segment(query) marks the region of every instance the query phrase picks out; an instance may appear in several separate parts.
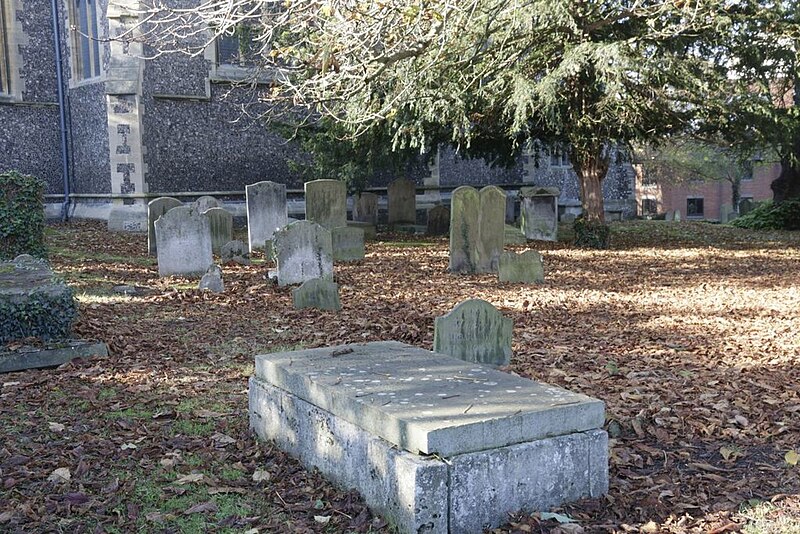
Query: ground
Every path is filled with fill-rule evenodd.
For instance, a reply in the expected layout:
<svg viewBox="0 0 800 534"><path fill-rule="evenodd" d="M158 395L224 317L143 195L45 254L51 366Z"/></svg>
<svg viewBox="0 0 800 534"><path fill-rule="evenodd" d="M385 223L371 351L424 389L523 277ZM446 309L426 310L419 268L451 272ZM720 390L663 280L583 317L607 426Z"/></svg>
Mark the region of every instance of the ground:
<svg viewBox="0 0 800 534"><path fill-rule="evenodd" d="M456 276L447 273L447 242L443 239L412 240L395 236L368 245L366 260L334 268L344 309L339 313L292 310L290 288L279 288L266 280L267 263L224 267L226 291L221 295L197 291L195 281L176 278L158 279L155 259L148 257L144 235L107 232L100 223L75 222L47 229L52 265L76 289L81 311L76 334L109 343L111 357L74 362L56 369L12 373L0 376L0 531L13 532L390 532L390 526L370 515L356 494L338 490L267 443L258 443L247 430L247 378L253 371L253 354L275 350L392 339L431 349L434 319L467 298L485 298L514 320L514 357L508 371L600 398L608 404L606 428L611 436L610 489L607 497L564 506L555 517L520 513L495 532L800 532L800 448L800 233L759 233L703 223L648 221L613 224L611 251L579 251L565 242L531 244L544 255L546 283L536 286L500 284L493 275ZM139 287L135 295L116 294L112 288L120 283Z"/></svg>

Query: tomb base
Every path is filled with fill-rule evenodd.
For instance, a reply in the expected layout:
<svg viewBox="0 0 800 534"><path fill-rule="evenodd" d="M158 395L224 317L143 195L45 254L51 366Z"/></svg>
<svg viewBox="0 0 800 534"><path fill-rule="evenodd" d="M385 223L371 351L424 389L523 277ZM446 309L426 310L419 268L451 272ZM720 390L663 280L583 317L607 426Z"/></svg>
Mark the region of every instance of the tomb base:
<svg viewBox="0 0 800 534"><path fill-rule="evenodd" d="M257 356L256 375L250 379L249 400L250 426L259 437L269 440L342 487L358 489L370 508L387 519L400 533L479 533L507 522L509 512L546 510L563 503L604 494L608 488L608 435L595 425L602 417L602 403L593 399L397 343L373 343L278 354ZM443 398L442 405L426 411L428 391ZM364 355L372 356L373 368L356 366ZM485 388L497 386L499 403L493 403ZM422 398L416 409L403 404L405 398ZM512 411L497 414L500 403ZM509 403L507 395L520 398ZM530 390L521 381L530 382Z"/></svg>

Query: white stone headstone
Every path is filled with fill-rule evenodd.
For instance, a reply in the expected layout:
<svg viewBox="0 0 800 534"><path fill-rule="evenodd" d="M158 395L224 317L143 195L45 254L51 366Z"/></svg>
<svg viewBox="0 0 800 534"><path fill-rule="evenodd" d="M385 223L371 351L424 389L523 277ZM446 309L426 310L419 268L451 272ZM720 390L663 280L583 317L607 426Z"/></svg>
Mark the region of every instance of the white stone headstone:
<svg viewBox="0 0 800 534"><path fill-rule="evenodd" d="M245 189L246 193L247 217L249 246L250 251L259 250L264 250L267 242L272 240L275 232L288 224L288 213L286 189L286 185L268 181L263 181L251 185L247 185Z"/></svg>
<svg viewBox="0 0 800 534"><path fill-rule="evenodd" d="M154 225L155 221L171 209L182 205L181 201L172 197L159 197L149 202L147 208L148 236L148 253L156 256L157 248Z"/></svg>
<svg viewBox="0 0 800 534"><path fill-rule="evenodd" d="M330 231L311 221L296 221L275 233L274 238L275 255L277 266L277 279L280 286L303 283L308 280L317 278L333 280L332 240Z"/></svg>
<svg viewBox="0 0 800 534"><path fill-rule="evenodd" d="M155 231L157 243L157 256L159 272L159 276L180 275L190 276L203 275L213 263L211 235L209 219L192 207L182 206L171 209L155 221Z"/></svg>

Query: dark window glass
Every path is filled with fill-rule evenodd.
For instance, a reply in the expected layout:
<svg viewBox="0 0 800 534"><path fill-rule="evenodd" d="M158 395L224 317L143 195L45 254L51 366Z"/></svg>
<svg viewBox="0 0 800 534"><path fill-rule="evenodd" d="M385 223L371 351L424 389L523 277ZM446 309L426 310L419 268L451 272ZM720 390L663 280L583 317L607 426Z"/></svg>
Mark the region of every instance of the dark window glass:
<svg viewBox="0 0 800 534"><path fill-rule="evenodd" d="M649 199L645 198L647 199L642 199L642 215L651 215L657 213L657 201L654 199Z"/></svg>
<svg viewBox="0 0 800 534"><path fill-rule="evenodd" d="M704 214L704 198L687 198L687 217L702 217Z"/></svg>
<svg viewBox="0 0 800 534"><path fill-rule="evenodd" d="M251 66L255 64L258 43L255 40L254 29L248 26L238 26L233 34L229 35L220 35L217 39L217 64L222 65Z"/></svg>

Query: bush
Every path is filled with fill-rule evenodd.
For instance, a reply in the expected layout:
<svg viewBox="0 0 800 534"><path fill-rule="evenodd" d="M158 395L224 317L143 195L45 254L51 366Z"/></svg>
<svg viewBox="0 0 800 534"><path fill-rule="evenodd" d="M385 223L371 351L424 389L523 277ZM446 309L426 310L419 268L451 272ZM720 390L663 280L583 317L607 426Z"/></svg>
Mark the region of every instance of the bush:
<svg viewBox="0 0 800 534"><path fill-rule="evenodd" d="M65 285L62 291L57 293L38 291L31 292L25 300L8 300L0 299L0 344L4 344L14 340L29 337L36 337L46 341L66 339L70 337L72 325L76 318L77 310L72 289Z"/></svg>
<svg viewBox="0 0 800 534"><path fill-rule="evenodd" d="M741 228L760 230L800 230L800 200L788 200L777 205L770 202L763 203L744 215L731 222L732 225Z"/></svg>
<svg viewBox="0 0 800 534"><path fill-rule="evenodd" d="M46 251L44 243L44 194L45 184L40 180L31 176L23 175L15 171L0 174L0 261L12 259L21 254L29 254L36 257L46 257Z"/></svg>
<svg viewBox="0 0 800 534"><path fill-rule="evenodd" d="M573 225L575 233L575 245L582 248L605 249L609 248L610 244L610 230L609 226L601 223L589 223L582 217L578 217L575 221Z"/></svg>

